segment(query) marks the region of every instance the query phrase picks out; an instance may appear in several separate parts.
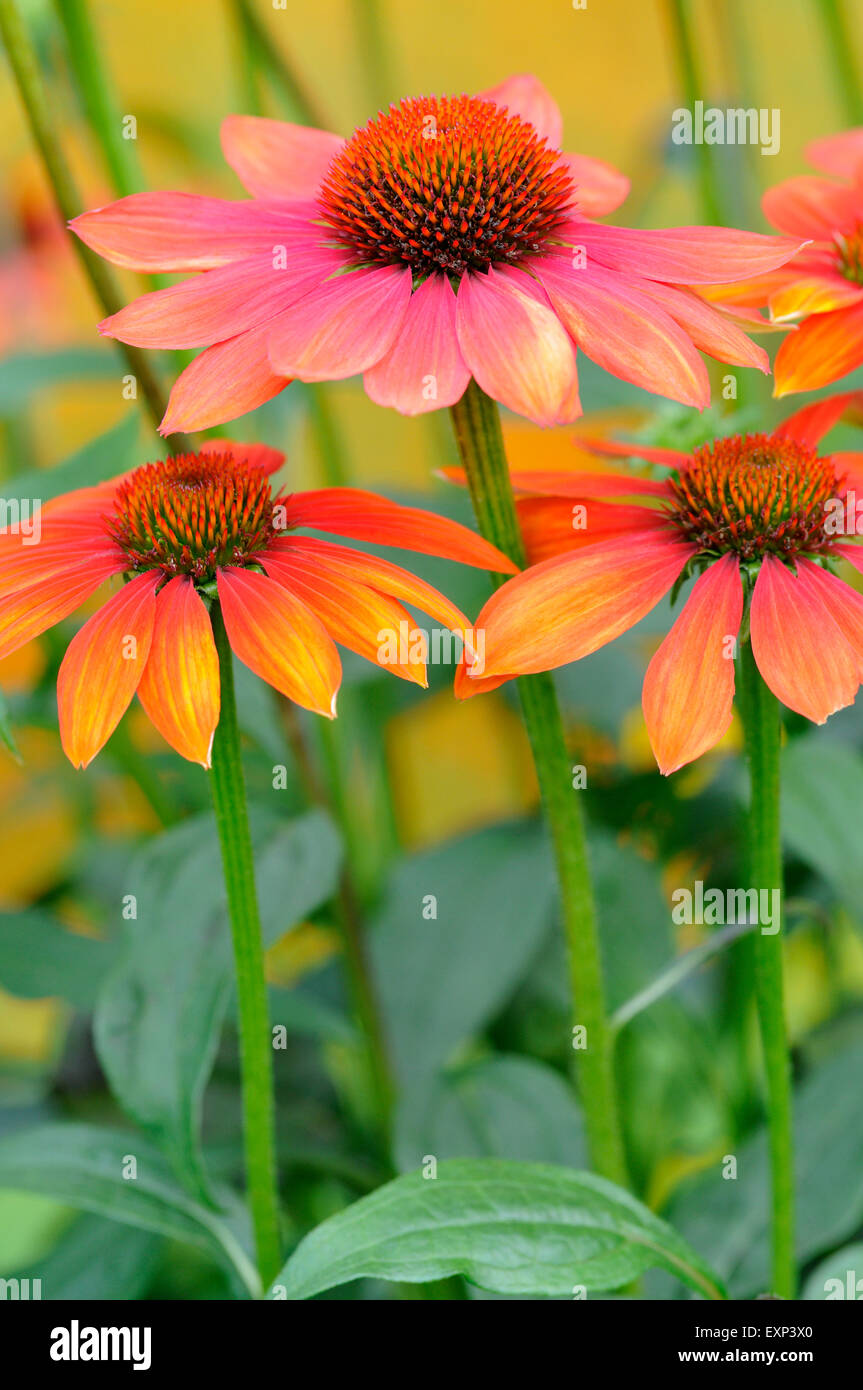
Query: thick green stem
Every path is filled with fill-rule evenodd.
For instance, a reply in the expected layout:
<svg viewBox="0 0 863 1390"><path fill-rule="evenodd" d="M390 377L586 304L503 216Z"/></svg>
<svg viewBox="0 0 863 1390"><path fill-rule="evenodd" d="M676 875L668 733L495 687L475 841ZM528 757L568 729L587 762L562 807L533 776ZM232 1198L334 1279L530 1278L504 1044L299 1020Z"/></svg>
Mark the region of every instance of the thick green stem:
<svg viewBox="0 0 863 1390"><path fill-rule="evenodd" d="M697 53L691 30L690 17L687 0L668 0L667 7L676 56L679 75L685 101L694 115L696 101L705 99L705 87L698 68ZM702 214L710 224L722 223L715 148L701 141L695 148Z"/></svg>
<svg viewBox="0 0 863 1390"><path fill-rule="evenodd" d="M560 887L562 913L568 947L576 1023L585 1027L586 1048L577 1051L579 1084L592 1163L598 1173L622 1185L627 1182L613 1072L612 1042L605 1010L599 942L579 796L573 785L561 714L550 674L526 676L517 681L523 716L533 755L543 803L550 827ZM516 514L497 406L472 380L463 398L450 409L480 532L519 565L525 565L525 554Z"/></svg>
<svg viewBox="0 0 863 1390"><path fill-rule="evenodd" d="M211 614L220 667L221 711L214 739L212 761L212 793L222 857L235 961L241 1063L246 1177L259 1271L265 1290L281 1266L274 1113L272 1049L264 968L264 957L234 691L232 657L219 605L214 603Z"/></svg>
<svg viewBox="0 0 863 1390"><path fill-rule="evenodd" d="M756 996L766 1078L772 1201L772 1292L789 1299L795 1297L794 1222L794 1186L791 1075L784 1004L782 938L779 913L771 912L773 930L762 928L753 934ZM782 877L779 800L780 720L778 701L762 679L747 641L740 659L746 751L750 776L749 853L752 887L780 895L777 900L781 905Z"/></svg>
<svg viewBox="0 0 863 1390"><path fill-rule="evenodd" d="M50 111L44 84L33 45L14 0L0 0L0 30L23 105L61 216L67 222L83 211L82 203L58 141L59 123ZM97 298L108 316L123 308L123 299L113 275L101 258L74 236L75 248ZM167 402L146 355L141 349L118 343L117 347L125 359L140 388L156 428L164 415ZM187 450L191 446L184 435L171 436L174 449Z"/></svg>

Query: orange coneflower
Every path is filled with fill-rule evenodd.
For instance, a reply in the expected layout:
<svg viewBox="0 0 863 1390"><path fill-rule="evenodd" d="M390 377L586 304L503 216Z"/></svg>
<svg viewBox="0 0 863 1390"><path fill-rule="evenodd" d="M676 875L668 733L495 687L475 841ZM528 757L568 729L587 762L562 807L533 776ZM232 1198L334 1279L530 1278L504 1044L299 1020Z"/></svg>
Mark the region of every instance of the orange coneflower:
<svg viewBox="0 0 863 1390"><path fill-rule="evenodd" d="M805 151L811 164L832 178L808 174L791 178L766 191L761 204L767 220L780 231L809 239L811 244L784 265L748 282L707 290L710 299L743 309L766 304L775 324L799 325L782 342L774 363L776 397L826 387L863 364L863 127L812 142Z"/></svg>
<svg viewBox="0 0 863 1390"><path fill-rule="evenodd" d="M863 452L819 456L819 439L846 414L863 412L863 393L848 393L800 410L771 433L719 438L689 454L632 444L596 444L605 452L634 455L672 469L664 480L619 474L515 474L514 485L531 491L518 504L530 557L540 562L505 583L488 602L476 622L485 637L485 675L459 673L458 692L464 696L514 675L552 669L587 655L633 626L688 575L698 576L682 611L649 664L644 685L642 707L659 769L668 774L717 744L730 724L735 684L734 655L745 612L753 654L766 684L785 705L818 723L853 701L863 675L863 597L830 571L832 562L844 557L863 572L863 547L857 544L857 496L863 501Z"/></svg>
<svg viewBox="0 0 863 1390"><path fill-rule="evenodd" d="M454 405L473 378L488 395L540 425L571 422L580 412L575 349L579 348L613 375L699 408L710 401L709 378L699 350L728 363L768 369L767 356L735 323L691 292L688 286L750 278L780 265L799 249L800 242L714 226L643 231L602 225L592 219L617 209L627 194L629 180L601 160L561 151L563 118L540 81L524 74L477 95L423 96L394 105L348 137L257 117L229 116L221 127L224 154L253 199L237 202L173 193L137 194L76 218L71 227L92 249L117 264L144 271L202 271L196 278L143 297L102 323L101 332L142 348L206 348L176 382L161 430L196 429L237 417L279 393L291 380L336 380L362 373L370 399L409 415Z"/></svg>
<svg viewBox="0 0 863 1390"><path fill-rule="evenodd" d="M284 460L275 450L217 440L195 453L145 465L120 478L61 496L41 510L41 536L7 533L0 538L0 659L70 614L110 578L123 574L129 579L82 627L69 645L58 674L58 705L63 748L75 766L86 766L103 747L136 693L154 725L181 756L208 766L220 709L219 667L208 606L217 600L232 649L246 666L297 704L332 717L342 671L335 641L409 680L426 683L421 644L410 641L404 660L391 662L381 648L381 632L414 632L402 601L412 602L469 641L466 617L436 589L387 560L294 532L308 528L450 558L471 565L511 572L515 567L493 547L457 523L350 487L274 495L269 476Z"/></svg>

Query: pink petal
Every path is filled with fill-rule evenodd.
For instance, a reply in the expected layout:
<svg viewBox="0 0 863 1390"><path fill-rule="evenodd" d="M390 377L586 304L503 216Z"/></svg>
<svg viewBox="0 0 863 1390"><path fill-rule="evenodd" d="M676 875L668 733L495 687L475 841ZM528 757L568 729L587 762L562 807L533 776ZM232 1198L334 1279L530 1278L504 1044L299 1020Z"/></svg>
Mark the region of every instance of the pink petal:
<svg viewBox="0 0 863 1390"><path fill-rule="evenodd" d="M411 293L411 269L393 266L359 270L335 277L305 297L271 327L269 338L269 357L273 371L305 381L338 380L363 372L375 364L388 352L400 329L406 313Z"/></svg>
<svg viewBox="0 0 863 1390"><path fill-rule="evenodd" d="M559 149L562 141L563 123L560 110L554 99L538 78L531 74L517 74L494 87L477 94L483 98L493 102L498 106L507 108L510 114L518 116L532 125L539 136L545 139L550 147Z"/></svg>
<svg viewBox="0 0 863 1390"><path fill-rule="evenodd" d="M730 316L715 309L693 292L648 280L641 279L632 282L642 296L657 303L685 332L697 348L720 361L736 365L755 367L766 373L769 369L769 361L766 351L756 344L735 324Z"/></svg>
<svg viewBox="0 0 863 1390"><path fill-rule="evenodd" d="M456 328L456 297L447 276L435 273L429 276L411 296L401 328L388 352L365 373L364 384L367 394L376 404L393 407L406 415L415 415L454 404L465 391L470 375L459 350Z"/></svg>
<svg viewBox="0 0 863 1390"><path fill-rule="evenodd" d="M599 217L614 211L624 202L630 191L630 180L609 163L582 154L564 153L563 160L575 184L575 202L580 213L588 217Z"/></svg>
<svg viewBox="0 0 863 1390"><path fill-rule="evenodd" d="M553 306L580 348L593 360L616 376L651 391L700 408L710 403L710 385L705 364L689 339L662 309L630 288L623 277L591 265L589 269L577 269L561 256L538 258L531 263L550 298Z"/></svg>
<svg viewBox="0 0 863 1390"><path fill-rule="evenodd" d="M814 175L802 175L784 181L766 191L762 199L762 209L767 220L781 231L793 236L799 236L823 241L831 239L836 231L851 230L863 216L863 193L858 189L840 185Z"/></svg>
<svg viewBox="0 0 863 1390"><path fill-rule="evenodd" d="M524 273L511 269L489 270L487 274L469 273L462 276L457 297L457 320L459 345L468 368L482 389L503 405L543 426L570 422L582 412L578 399L575 351L570 338L539 287Z"/></svg>
<svg viewBox="0 0 863 1390"><path fill-rule="evenodd" d="M315 207L311 205L296 211L277 201L232 201L178 192L137 193L78 216L68 224L86 245L113 264L145 272L180 272L206 270L265 251L308 224Z"/></svg>
<svg viewBox="0 0 863 1390"><path fill-rule="evenodd" d="M317 193L322 179L334 156L345 145L342 137L328 132L262 117L231 115L221 123L221 143L225 158L247 190L257 197L299 199L312 197Z"/></svg>
<svg viewBox="0 0 863 1390"><path fill-rule="evenodd" d="M689 226L662 230L637 230L574 220L566 226L567 235L575 245L584 247L589 261L616 270L655 280L686 284L710 284L731 282L757 276L782 265L801 249L803 243L788 238L768 236L718 227Z"/></svg>
<svg viewBox="0 0 863 1390"><path fill-rule="evenodd" d="M734 647L729 639L736 641L743 611L743 592L738 558L728 553L701 574L678 617L648 665L643 687L642 703L650 740L660 771L666 776L718 744L731 724L735 684Z"/></svg>
<svg viewBox="0 0 863 1390"><path fill-rule="evenodd" d="M829 137L824 137L808 144L805 151L807 160L815 167L829 174L852 179L857 178L863 168L863 127L857 127Z"/></svg>
<svg viewBox="0 0 863 1390"><path fill-rule="evenodd" d="M166 413L160 425L160 434L169 435L178 431L191 432L211 427L239 417L256 408L278 394L290 380L274 373L270 366L267 350L269 324L263 324L242 334L206 349L179 376L171 392Z"/></svg>
<svg viewBox="0 0 863 1390"><path fill-rule="evenodd" d="M762 562L755 585L751 605L751 638L753 653L762 676L772 691L783 704L820 725L834 712L853 703L859 683L857 656L835 621L807 571L801 568L796 576L775 556L767 554Z"/></svg>
<svg viewBox="0 0 863 1390"><path fill-rule="evenodd" d="M291 248L284 266L274 248L264 254L217 268L180 284L142 296L100 324L100 333L140 347L179 349L204 346L231 338L281 313L320 284L344 262L338 253L317 247Z"/></svg>

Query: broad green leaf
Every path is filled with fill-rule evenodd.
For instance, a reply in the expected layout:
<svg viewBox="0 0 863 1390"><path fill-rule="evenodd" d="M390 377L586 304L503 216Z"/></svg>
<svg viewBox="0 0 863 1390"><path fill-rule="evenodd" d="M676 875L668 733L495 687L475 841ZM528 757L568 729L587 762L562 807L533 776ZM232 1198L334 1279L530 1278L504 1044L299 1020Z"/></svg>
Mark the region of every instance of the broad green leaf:
<svg viewBox="0 0 863 1390"><path fill-rule="evenodd" d="M394 1063L406 1088L434 1075L458 1044L482 1027L505 1004L549 927L556 889L549 851L539 828L532 824L517 824L488 830L406 860L394 872L385 901L370 936L376 979Z"/></svg>
<svg viewBox="0 0 863 1390"><path fill-rule="evenodd" d="M140 422L136 413L132 410L119 424L87 444L63 462L49 469L28 470L4 481L0 488L5 499L37 499L43 503L66 492L103 482L125 471L134 464Z"/></svg>
<svg viewBox="0 0 863 1390"><path fill-rule="evenodd" d="M828 741L816 733L794 740L783 752L782 781L782 825L785 839L799 857L817 873L828 880L843 897L850 912L859 919L863 890L863 822L860 815L860 796L863 785L863 758L852 748Z"/></svg>
<svg viewBox="0 0 863 1390"><path fill-rule="evenodd" d="M818 1264L808 1276L801 1294L803 1300L818 1301L863 1300L863 1243L858 1242L833 1252Z"/></svg>
<svg viewBox="0 0 863 1390"><path fill-rule="evenodd" d="M853 1236L863 1219L863 1110L857 1102L863 1070L863 1046L857 1044L815 1067L794 1095L797 1254L801 1263ZM723 1179L720 1167L682 1188L667 1210L670 1221L696 1246L711 1251L711 1260L735 1297L746 1298L765 1290L768 1282L769 1256L768 1222L770 1212L766 1131L762 1131L736 1150L737 1178Z"/></svg>
<svg viewBox="0 0 863 1390"><path fill-rule="evenodd" d="M495 1159L465 1159L441 1163L434 1178L415 1173L398 1178L325 1221L304 1238L275 1281L269 1297L300 1300L362 1276L415 1284L459 1274L492 1292L543 1298L567 1298L581 1285L589 1294L621 1287L653 1265L668 1270L706 1297L720 1298L724 1292L708 1268L674 1230L626 1192L596 1176L550 1165Z"/></svg>
<svg viewBox="0 0 863 1390"><path fill-rule="evenodd" d="M31 909L23 912L0 914L0 984L14 996L31 999L58 996L83 1010L92 1008L102 981L117 959L118 947L116 942L90 938L65 928L40 909Z"/></svg>
<svg viewBox="0 0 863 1390"><path fill-rule="evenodd" d="M419 1167L427 1154L442 1159L490 1156L558 1163L576 1168L587 1162L581 1115L570 1083L549 1067L526 1057L496 1055L442 1073L428 1092L425 1087L409 1087L401 1100L396 1119L395 1153L398 1167L405 1172Z"/></svg>
<svg viewBox="0 0 863 1390"><path fill-rule="evenodd" d="M130 868L128 890L136 902L137 919L127 922L123 955L106 981L96 1009L95 1038L100 1057L117 1100L169 1156L182 1180L205 1201L208 1197L198 1135L201 1102L231 990L233 967L218 843L214 821L207 815L182 824L146 847ZM265 942L275 941L334 892L340 854L337 835L324 813L314 812L285 824L270 818L255 818L256 876Z"/></svg>
<svg viewBox="0 0 863 1390"><path fill-rule="evenodd" d="M130 1228L95 1215L85 1214L78 1217L50 1250L31 1266L18 1272L18 1277L41 1281L40 1296L43 1301L115 1301L137 1300L144 1295L157 1267L163 1244L162 1238L147 1230Z"/></svg>
<svg viewBox="0 0 863 1390"><path fill-rule="evenodd" d="M195 1202L177 1183L163 1156L138 1135L87 1124L54 1123L12 1133L0 1140L0 1188L39 1193L77 1208L189 1243L208 1252L213 1258L239 1275L247 1289L254 1292L258 1280L237 1230L242 1230L245 1239L244 1213L228 1192L219 1192L224 1210L217 1213ZM135 1176L123 1176L131 1171L130 1158L135 1160Z"/></svg>

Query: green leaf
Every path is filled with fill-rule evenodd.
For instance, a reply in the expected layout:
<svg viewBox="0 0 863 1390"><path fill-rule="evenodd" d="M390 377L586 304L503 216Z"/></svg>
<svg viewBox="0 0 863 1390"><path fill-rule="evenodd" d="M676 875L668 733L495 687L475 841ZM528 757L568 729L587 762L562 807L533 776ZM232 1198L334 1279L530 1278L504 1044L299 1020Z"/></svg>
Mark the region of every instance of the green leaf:
<svg viewBox="0 0 863 1390"><path fill-rule="evenodd" d="M78 1218L50 1250L31 1266L18 1272L18 1277L41 1281L40 1295L43 1301L116 1301L136 1300L143 1297L158 1265L163 1243L161 1237L142 1229L132 1229L98 1216L86 1214Z"/></svg>
<svg viewBox="0 0 863 1390"><path fill-rule="evenodd" d="M55 1123L20 1131L0 1139L0 1188L39 1193L75 1207L194 1245L239 1275L248 1290L254 1293L258 1280L245 1249L245 1213L229 1192L219 1192L225 1210L215 1213L192 1200L177 1183L161 1154L136 1134L105 1129L95 1125ZM135 1176L123 1177L130 1172L129 1158L135 1159Z"/></svg>
<svg viewBox="0 0 863 1390"><path fill-rule="evenodd" d="M69 930L36 908L20 913L0 915L0 982L12 995L30 999L61 997L83 1011L92 1008L102 981L117 959L117 943L87 937Z"/></svg>
<svg viewBox="0 0 863 1390"><path fill-rule="evenodd" d="M458 1274L493 1292L542 1298L567 1298L578 1285L593 1293L621 1287L652 1266L664 1267L706 1297L725 1296L709 1269L678 1235L629 1194L596 1176L549 1165L497 1159L467 1159L440 1163L435 1179L415 1173L398 1178L330 1218L305 1237L276 1280L269 1296L300 1300L363 1276L411 1283L425 1282Z"/></svg>
<svg viewBox="0 0 863 1390"><path fill-rule="evenodd" d="M555 882L546 841L537 825L521 824L496 828L409 858L397 868L370 938L377 986L395 1064L406 1088L434 1075L459 1043L482 1027L506 1002L549 928L555 893ZM436 917L423 915L431 911L434 898Z"/></svg>
<svg viewBox="0 0 863 1390"><path fill-rule="evenodd" d="M116 426L85 445L67 459L50 469L32 469L4 481L0 487L4 499L37 499L43 503L69 491L103 482L125 471L134 462L140 422L136 413L130 413Z"/></svg>
<svg viewBox="0 0 863 1390"><path fill-rule="evenodd" d="M841 1052L813 1070L796 1092L794 1101L797 1255L801 1263L853 1236L863 1219L863 1108L856 1104L863 1067L863 1046L858 1045ZM667 1211L676 1228L697 1246L709 1250L716 1269L728 1283L733 1297L747 1298L764 1290L769 1280L769 1219L767 1137L764 1129L737 1150L737 1179L723 1179L718 1168L681 1189Z"/></svg>
<svg viewBox="0 0 863 1390"><path fill-rule="evenodd" d="M817 1301L833 1301L842 1299L858 1301L863 1297L863 1243L858 1242L833 1252L813 1269L806 1281L801 1294L802 1300Z"/></svg>
<svg viewBox="0 0 863 1390"><path fill-rule="evenodd" d="M423 1086L410 1088L401 1101L396 1119L395 1153L398 1167L405 1172L420 1166L425 1155L433 1154L439 1159L491 1156L559 1163L576 1168L587 1162L581 1115L570 1084L550 1067L526 1057L497 1055L460 1067L439 1076L429 1093Z"/></svg>
<svg viewBox="0 0 863 1390"><path fill-rule="evenodd" d="M136 900L137 919L127 922L123 956L104 984L95 1015L95 1043L111 1086L122 1107L165 1150L183 1182L204 1200L209 1200L198 1135L201 1103L231 990L233 967L218 841L214 822L209 815L183 823L146 847L130 868L128 890ZM334 893L340 854L338 838L328 818L317 810L288 823L256 817L253 826L256 849L256 874L265 943L273 942Z"/></svg>
<svg viewBox="0 0 863 1390"><path fill-rule="evenodd" d="M860 789L863 784L863 759L852 748L826 740L819 732L796 739L783 752L782 781L782 825L785 839L799 857L817 873L828 880L844 899L851 913L859 919L863 888L863 823L860 816Z"/></svg>

